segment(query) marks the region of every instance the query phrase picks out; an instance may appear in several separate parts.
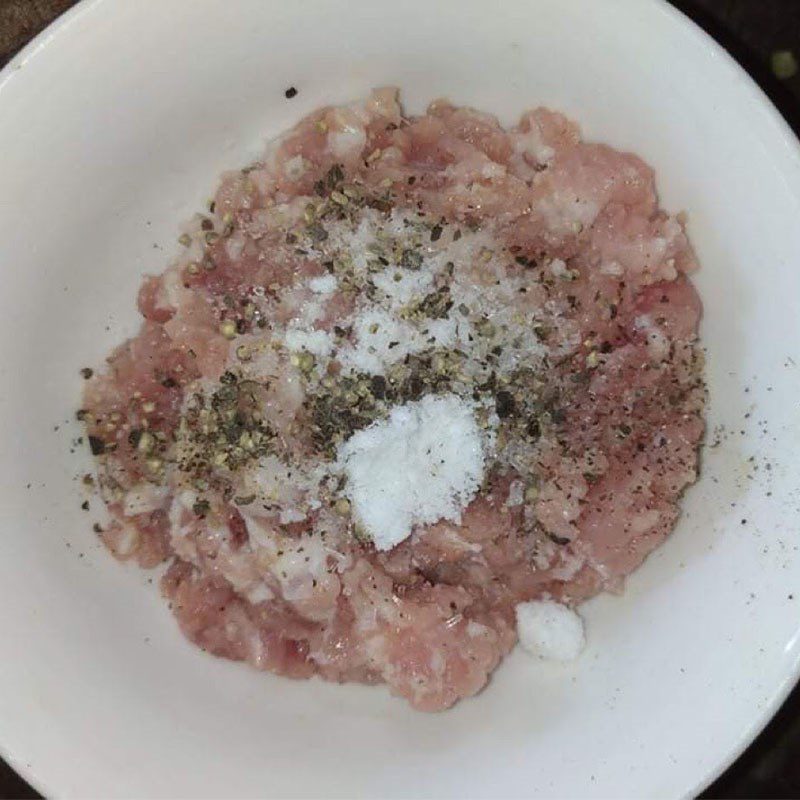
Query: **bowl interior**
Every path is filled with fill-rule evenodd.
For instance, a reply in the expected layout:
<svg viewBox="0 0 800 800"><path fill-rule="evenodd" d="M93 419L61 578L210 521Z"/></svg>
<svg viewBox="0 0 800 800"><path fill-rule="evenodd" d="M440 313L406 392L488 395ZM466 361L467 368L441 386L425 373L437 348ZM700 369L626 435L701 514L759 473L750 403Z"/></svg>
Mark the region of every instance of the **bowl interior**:
<svg viewBox="0 0 800 800"><path fill-rule="evenodd" d="M758 730L794 681L799 659L798 582L800 332L796 317L800 290L800 159L796 142L766 100L719 48L664 3L653 0L516 0L491 10L482 0L307 2L180 0L164 3L97 0L80 5L6 70L0 92L0 255L0 477L0 580L5 592L0 643L0 743L14 763L48 795L471 796L672 796L693 794L730 761ZM543 103L579 120L587 137L635 151L656 167L663 206L688 212L690 233L704 267L696 280L704 300L710 407L702 479L686 496L685 513L673 537L630 581L624 597L600 597L586 606L590 646L572 666L539 665L516 653L500 668L485 693L434 717L413 712L382 689L292 682L208 657L184 642L156 590L156 576L118 565L100 547L90 527L101 510L82 511L79 477L88 466L73 418L81 389L78 371L136 330L135 292L143 272L160 272L177 251L176 226L204 203L222 169L244 164L273 136L318 105L355 98L383 84L399 85L407 108L417 112L439 95L494 112L509 124L526 108ZM291 84L300 91L290 102L283 93Z"/></svg>

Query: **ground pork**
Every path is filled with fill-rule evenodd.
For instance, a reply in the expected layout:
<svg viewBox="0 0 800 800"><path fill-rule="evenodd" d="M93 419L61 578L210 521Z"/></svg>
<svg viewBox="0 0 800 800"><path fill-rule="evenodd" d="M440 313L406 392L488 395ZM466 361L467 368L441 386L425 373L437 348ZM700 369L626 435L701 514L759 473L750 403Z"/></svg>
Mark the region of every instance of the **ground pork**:
<svg viewBox="0 0 800 800"><path fill-rule="evenodd" d="M319 109L271 145L260 162L224 176L213 201L181 234L182 255L161 275L146 278L137 299L144 322L138 335L113 352L87 385L81 410L111 519L99 535L115 556L149 567L169 561L162 588L184 634L205 651L290 677L383 683L418 709L439 710L479 691L517 638L514 608L521 602L544 599L575 605L602 590L620 590L624 578L668 535L677 518L680 494L695 478L703 421L702 359L696 336L701 304L688 276L697 266L681 220L659 209L652 170L636 156L582 141L578 128L562 115L539 107L506 130L490 115L436 100L422 117L405 116L394 89L379 89L363 103ZM448 518L413 527L397 546L380 549L351 504L342 457L350 437L431 394L470 409L482 438L482 481Z"/></svg>

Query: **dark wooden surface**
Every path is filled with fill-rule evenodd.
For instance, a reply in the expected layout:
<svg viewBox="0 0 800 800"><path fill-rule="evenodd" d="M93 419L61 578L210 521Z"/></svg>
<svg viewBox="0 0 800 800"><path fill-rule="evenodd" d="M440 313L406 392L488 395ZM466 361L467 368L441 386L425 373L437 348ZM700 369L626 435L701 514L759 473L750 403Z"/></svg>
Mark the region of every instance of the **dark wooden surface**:
<svg viewBox="0 0 800 800"><path fill-rule="evenodd" d="M764 89L796 131L800 134L800 73L781 82L771 73L770 58L775 50L791 50L800 59L800 0L672 0L673 4L686 13L727 48ZM796 689L768 727L742 757L712 786L704 793L703 798L800 798L800 690ZM0 0L0 66L42 28L72 4L75 0ZM0 760L0 799L19 798L39 798L38 794ZM236 0L218 0L234 5ZM141 2L161 2L165 0L141 0Z"/></svg>

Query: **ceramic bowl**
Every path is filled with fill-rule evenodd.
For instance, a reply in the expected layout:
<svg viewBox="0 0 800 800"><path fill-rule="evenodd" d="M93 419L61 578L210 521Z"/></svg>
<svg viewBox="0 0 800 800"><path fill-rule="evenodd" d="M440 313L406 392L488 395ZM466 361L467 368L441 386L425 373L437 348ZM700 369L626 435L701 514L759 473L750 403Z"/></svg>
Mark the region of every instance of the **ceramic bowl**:
<svg viewBox="0 0 800 800"><path fill-rule="evenodd" d="M0 743L3 755L47 796L474 797L673 797L694 795L739 754L774 712L795 681L800 657L800 458L800 149L790 130L761 92L719 46L666 3L655 0L436 0L322 2L266 0L85 0L57 22L5 68L0 83L0 537ZM570 665L541 665L513 653L482 694L436 716L417 713L381 688L290 681L207 656L182 639L151 575L116 563L98 544L76 479L89 465L85 451L72 452L83 365L94 363L136 328L135 293L143 272L160 272L177 250L177 226L207 199L221 170L248 162L273 137L318 105L354 99L386 83L398 85L412 113L439 96L494 112L508 124L531 105L548 104L581 122L585 137L635 151L656 167L662 205L685 212L703 270L695 278L706 307L701 331L707 354L710 401L702 477L685 499L683 516L672 538L631 578L624 596L602 596L585 606L589 647Z"/></svg>

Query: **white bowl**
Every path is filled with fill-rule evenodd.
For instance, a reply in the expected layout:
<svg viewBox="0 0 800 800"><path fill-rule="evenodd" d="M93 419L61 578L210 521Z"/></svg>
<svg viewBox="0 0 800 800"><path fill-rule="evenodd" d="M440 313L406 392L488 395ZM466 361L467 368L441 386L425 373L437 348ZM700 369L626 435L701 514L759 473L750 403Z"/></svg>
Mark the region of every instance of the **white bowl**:
<svg viewBox="0 0 800 800"><path fill-rule="evenodd" d="M799 462L800 332L800 152L793 135L763 95L718 46L665 3L654 0L533 0L487 4L484 0L322 1L98 0L79 4L6 68L0 87L0 287L1 585L0 736L4 755L45 794L64 796L312 796L343 797L679 796L697 793L746 746L781 702L797 677L800 654ZM120 565L98 546L75 479L89 459L69 452L81 382L77 371L135 330L134 296L142 272L160 272L176 249L176 226L205 200L222 168L244 164L271 137L320 104L354 98L381 84L398 84L412 112L438 95L495 112L508 123L525 108L544 103L579 119L587 137L634 150L656 166L664 206L686 210L703 269L696 279L706 306L702 333L708 350L709 430L725 424L727 435L705 451L703 477L688 496L676 535L632 578L624 597L601 597L587 605L589 648L573 666L542 666L514 653L481 695L439 715L418 714L383 689L288 681L205 655L184 641L148 575ZM283 95L290 84L300 91L290 102Z"/></svg>

